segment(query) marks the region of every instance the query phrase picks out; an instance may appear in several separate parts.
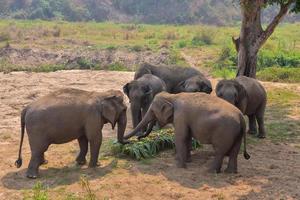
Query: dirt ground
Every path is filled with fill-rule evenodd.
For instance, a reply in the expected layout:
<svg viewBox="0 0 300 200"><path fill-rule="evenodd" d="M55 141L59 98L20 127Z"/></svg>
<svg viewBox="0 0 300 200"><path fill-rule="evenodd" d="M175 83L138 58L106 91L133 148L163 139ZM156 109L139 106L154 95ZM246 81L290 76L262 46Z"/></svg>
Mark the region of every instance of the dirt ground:
<svg viewBox="0 0 300 200"><path fill-rule="evenodd" d="M17 155L20 137L20 111L23 107L37 98L59 88L69 87L97 91L103 91L109 89L121 89L124 84L133 78L133 73L127 72L92 71L60 71L48 73L33 73L17 72L6 74L0 73L0 199L21 199L29 193L35 183L39 181L46 186L51 199L65 199L72 196L81 196L85 194L80 184L80 176L85 175L89 181L91 189L99 199L188 199L300 199L300 148L294 143L287 142L275 143L267 139L248 145L248 151L251 155L251 160L246 160L240 155L238 160L240 173L232 175L224 174L208 174L206 170L213 157L213 152L209 146L194 152L192 157L193 162L189 164L187 169L178 169L175 165L173 151L167 151L160 154L157 158L141 162L117 158L100 158L101 166L96 169L89 169L85 166L81 168L75 165L74 160L79 147L76 142L60 145L52 145L46 154L49 163L41 168L40 173L41 177L37 180L30 180L24 177L30 156L30 150L28 144L27 136L25 136L23 151L23 167L17 170L14 165ZM105 138L116 137L116 133L106 126L104 132ZM283 88L287 85L268 83L264 83L267 88L274 87ZM132 128L129 112L128 129ZM300 85L294 85L298 90Z"/></svg>

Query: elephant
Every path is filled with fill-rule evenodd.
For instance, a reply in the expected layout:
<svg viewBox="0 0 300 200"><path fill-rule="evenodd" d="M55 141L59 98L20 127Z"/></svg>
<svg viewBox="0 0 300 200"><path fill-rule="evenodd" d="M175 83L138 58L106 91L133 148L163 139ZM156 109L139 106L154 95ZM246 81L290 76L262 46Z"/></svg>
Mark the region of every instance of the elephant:
<svg viewBox="0 0 300 200"><path fill-rule="evenodd" d="M150 74L154 75L158 77L165 82L166 86L166 91L170 93L189 92L195 92L193 91L211 93L212 89L210 81L200 72L194 68L189 67L171 66L166 66L164 65L160 66L152 65L148 63L143 63L135 73L134 79L136 80L141 77L145 74Z"/></svg>
<svg viewBox="0 0 300 200"><path fill-rule="evenodd" d="M158 77L151 74L146 74L141 77L128 83L123 86L123 92L129 97L131 109L133 126L135 128L141 120L147 111L155 95L161 92L166 90L166 86L164 82L159 78ZM153 123L152 126L154 125Z"/></svg>
<svg viewBox="0 0 300 200"><path fill-rule="evenodd" d="M44 153L51 144L62 144L77 139L80 147L80 151L76 159L77 164L82 165L86 164L86 156L88 149L88 143L90 146L90 158L89 167L96 167L98 164L98 157L100 148L102 141L102 129L104 124L109 123L114 127L118 122L118 131L117 136L120 143L125 144L126 142L123 138L127 122L126 112L127 108L123 101L124 96L122 92L117 90L111 90L104 92L92 92L76 89L68 88L55 91L31 103L22 110L21 117L21 137L18 158L15 164L18 169L22 166L22 159L21 154L25 128L28 135L29 143L31 151L31 159L26 174L27 178L37 178L39 166L45 163Z"/></svg>
<svg viewBox="0 0 300 200"><path fill-rule="evenodd" d="M174 95L175 94L183 92L203 92L209 94L212 92L212 87L211 83L208 79L201 75L197 75L187 79L187 80L181 82L177 85L173 91Z"/></svg>
<svg viewBox="0 0 300 200"><path fill-rule="evenodd" d="M249 159L250 157L246 150L246 124L242 114L239 109L222 99L215 96L202 93L189 93L169 94L165 92L157 94L145 116L136 128L131 132L123 137L128 139L136 134L141 129L147 125L151 121L157 120L160 126L162 127L169 123L174 124L175 136L175 145L177 162L177 166L181 168L186 168L186 162L190 161L191 155L191 140L194 138L204 144L212 144L215 150L216 155L209 171L219 173L221 170L222 163L225 156L229 156L229 161L228 166L225 172L232 173L237 173L237 158L242 141L244 137L244 155L245 159ZM143 137L147 137L146 133Z"/></svg>
<svg viewBox="0 0 300 200"><path fill-rule="evenodd" d="M266 138L266 133L264 125L264 116L267 100L267 95L265 90L263 86L255 79L244 76L239 76L232 80L222 80L217 84L216 88L216 92L217 96L224 99L239 108L243 114L248 116L249 120L249 129L248 134L257 134L256 119L258 124L259 129L258 138Z"/></svg>

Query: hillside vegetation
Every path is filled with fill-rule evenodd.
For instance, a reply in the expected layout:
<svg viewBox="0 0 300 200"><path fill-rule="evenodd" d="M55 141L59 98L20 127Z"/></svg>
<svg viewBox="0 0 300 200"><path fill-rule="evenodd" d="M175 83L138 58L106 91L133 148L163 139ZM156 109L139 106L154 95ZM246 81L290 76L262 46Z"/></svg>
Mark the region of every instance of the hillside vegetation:
<svg viewBox="0 0 300 200"><path fill-rule="evenodd" d="M212 72L213 76L228 78L235 76L237 61L237 56L230 37L239 35L239 27L219 27L196 25L175 26L171 25L148 25L142 24L138 25L128 24L98 23L93 22L85 23L74 23L59 21L24 21L2 20L0 24L0 71L16 71L20 70L41 71L53 71L63 69L87 69L134 70L141 62L150 62L156 64L178 64L184 66L192 65ZM264 80L273 81L300 82L300 54L300 24L282 24L277 30L260 52L258 62L258 77Z"/></svg>
<svg viewBox="0 0 300 200"><path fill-rule="evenodd" d="M27 19L61 19L71 21L86 21L90 20L101 21L108 21L138 23L169 23L176 24L197 23L219 25L229 25L239 23L240 19L240 14L238 1L226 0L222 1L214 0L0 0L0 17L4 18ZM277 7L270 7L264 11L263 17L264 21L270 21L277 11ZM290 15L286 17L286 21L291 22L300 21L300 15Z"/></svg>

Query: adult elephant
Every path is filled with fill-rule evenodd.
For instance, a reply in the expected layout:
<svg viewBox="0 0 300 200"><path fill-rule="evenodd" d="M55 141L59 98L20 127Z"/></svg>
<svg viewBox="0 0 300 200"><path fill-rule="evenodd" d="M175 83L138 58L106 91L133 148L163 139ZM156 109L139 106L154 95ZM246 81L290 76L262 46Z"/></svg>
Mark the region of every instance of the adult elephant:
<svg viewBox="0 0 300 200"><path fill-rule="evenodd" d="M257 134L257 130L256 121L257 121L259 128L258 138L266 138L266 133L264 125L264 116L266 105L267 99L267 95L265 90L263 86L255 79L244 76L239 76L233 80L222 80L217 84L216 88L216 92L217 96L224 99L234 105L241 110L243 114L247 115L249 119L249 134Z"/></svg>
<svg viewBox="0 0 300 200"><path fill-rule="evenodd" d="M131 112L132 116L133 127L135 128L142 119L142 116L144 116L148 109L155 95L161 92L166 90L166 86L164 82L159 78L158 77L151 74L146 74L141 77L128 83L123 86L123 91L128 97L130 101ZM150 125L153 126L154 124Z"/></svg>
<svg viewBox="0 0 300 200"><path fill-rule="evenodd" d="M127 108L123 101L123 95L122 91L112 90L105 92L91 92L75 89L62 89L45 96L32 103L23 109L21 116L21 139L19 153L19 157L15 164L19 168L22 164L21 152L25 129L27 131L31 153L31 159L26 174L28 178L37 178L39 166L45 162L44 153L51 144L62 144L77 139L80 147L80 152L75 161L80 165L86 164L86 156L88 149L88 142L90 145L90 158L89 167L97 167L99 151L102 140L102 133L101 131L105 123L110 123L113 129L118 123L118 141L123 144L127 142L123 138L127 122L126 113Z"/></svg>
<svg viewBox="0 0 300 200"><path fill-rule="evenodd" d="M133 136L150 122L157 120L162 127L169 123L173 123L175 130L175 142L177 162L177 167L186 167L186 162L189 161L191 156L190 151L191 139L192 137L204 144L212 144L215 150L216 155L210 170L212 172L220 172L224 156L229 156L228 166L225 172L232 173L237 173L237 158L243 137L244 139L244 156L247 160L251 157L246 153L246 136L245 132L246 126L242 113L235 107L224 100L214 96L203 93L190 93L170 94L163 92L155 97L146 115L136 128L123 138L127 139Z"/></svg>
<svg viewBox="0 0 300 200"><path fill-rule="evenodd" d="M173 94L183 92L200 92L211 93L212 87L210 81L200 72L194 68L188 67L172 66L168 66L162 65L160 66L152 65L148 63L143 63L140 67L136 72L134 78L136 80L141 77L145 74L150 74L154 75L158 77L165 82L166 86L166 91Z"/></svg>

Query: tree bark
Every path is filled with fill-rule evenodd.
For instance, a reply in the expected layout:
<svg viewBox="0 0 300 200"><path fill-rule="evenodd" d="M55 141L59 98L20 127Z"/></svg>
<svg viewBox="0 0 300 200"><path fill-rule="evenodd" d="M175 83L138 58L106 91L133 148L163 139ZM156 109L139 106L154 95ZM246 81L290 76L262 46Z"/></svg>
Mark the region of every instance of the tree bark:
<svg viewBox="0 0 300 200"><path fill-rule="evenodd" d="M236 42L240 43L235 45L238 47L238 69L237 76L243 75L254 78L256 77L257 54L259 49L255 44L258 38L259 38L263 31L261 24L261 13L263 0L245 0L241 2L242 18L242 24L241 28L240 37Z"/></svg>
<svg viewBox="0 0 300 200"><path fill-rule="evenodd" d="M287 13L290 6L294 1L290 0L286 3L281 5L279 13L275 17L264 31L261 24L261 14L262 10L265 5L266 1L264 0L240 0L242 16L242 24L240 33L240 37L237 39L232 38L235 46L238 53L238 68L237 77L242 75L254 78L256 78L257 56L259 50L271 35L274 31L277 26L283 18Z"/></svg>

